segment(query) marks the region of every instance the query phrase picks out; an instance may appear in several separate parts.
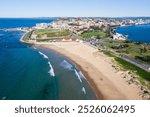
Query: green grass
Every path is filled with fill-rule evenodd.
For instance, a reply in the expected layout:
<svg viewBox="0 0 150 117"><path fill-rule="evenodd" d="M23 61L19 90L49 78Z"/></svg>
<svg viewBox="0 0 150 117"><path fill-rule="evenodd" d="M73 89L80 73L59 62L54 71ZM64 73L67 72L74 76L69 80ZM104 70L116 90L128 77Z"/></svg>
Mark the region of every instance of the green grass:
<svg viewBox="0 0 150 117"><path fill-rule="evenodd" d="M82 34L78 35L84 38L88 38L97 37L102 37L100 38L108 36L107 35L107 33L100 31L94 31L92 32L86 32Z"/></svg>
<svg viewBox="0 0 150 117"><path fill-rule="evenodd" d="M120 58L115 56L112 52L108 51L103 51L105 50L101 51L106 55L110 57L113 57L117 63L122 67L120 68L124 68L123 69L128 71L128 70L133 72L139 76L139 80L141 83L142 84L146 86L150 86L150 72L148 72L140 68L135 65L124 60Z"/></svg>
<svg viewBox="0 0 150 117"><path fill-rule="evenodd" d="M110 57L115 57L112 52L108 51L102 51L104 54Z"/></svg>
<svg viewBox="0 0 150 117"><path fill-rule="evenodd" d="M115 40L111 40L105 39L100 42L107 47L111 48L113 46L117 46L125 43L123 42L125 41Z"/></svg>
<svg viewBox="0 0 150 117"><path fill-rule="evenodd" d="M43 35L47 35L47 37L53 37L64 36L68 36L70 34L68 30L64 30L54 29L39 29L41 30L37 30L35 33L40 39Z"/></svg>
<svg viewBox="0 0 150 117"><path fill-rule="evenodd" d="M139 77L140 75L140 79L139 79L142 84L145 84L145 80L149 82L147 83L150 84L150 72L148 72L130 63L120 58L116 57L115 56L115 60L120 64L118 65L122 65L120 66L126 70L130 70L137 74Z"/></svg>
<svg viewBox="0 0 150 117"><path fill-rule="evenodd" d="M141 50L145 47L143 46L147 46L148 45L141 44L137 44L133 42L126 43L125 41L114 40L102 39L100 43L104 46L108 48L112 49L117 52L121 54L124 54L130 57L131 58L135 59L137 55L138 56L150 56L150 50L146 49L148 50L145 52L141 52ZM118 48L120 49L116 48L119 46L123 46L125 45L129 46L124 48ZM143 61L139 61L139 60L137 61L142 62L148 64L150 63Z"/></svg>
<svg viewBox="0 0 150 117"><path fill-rule="evenodd" d="M62 40L60 39L55 38L52 38L48 39L37 39L37 42L45 42L57 40Z"/></svg>

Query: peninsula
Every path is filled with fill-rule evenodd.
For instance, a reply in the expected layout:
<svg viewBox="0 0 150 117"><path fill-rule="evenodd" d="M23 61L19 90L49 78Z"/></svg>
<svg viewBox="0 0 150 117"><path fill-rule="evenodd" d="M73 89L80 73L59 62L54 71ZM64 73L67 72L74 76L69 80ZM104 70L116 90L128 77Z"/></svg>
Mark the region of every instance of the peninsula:
<svg viewBox="0 0 150 117"><path fill-rule="evenodd" d="M139 19L133 20L129 19L125 19L117 20L119 19L95 18L60 18L52 23L44 23L38 24L34 27L30 28L26 28L20 29L26 31L25 35L22 37L21 42L25 43L34 44L35 46L39 46L51 49L67 57L77 64L78 66L83 72L89 82L89 83L97 95L98 99L150 99L150 66L149 62L150 52L150 45L141 43L127 41L127 37L129 36L125 35L119 34L115 32L114 27L120 26L133 25L137 25L141 24L150 23L150 20L145 20ZM140 55L144 55L144 60ZM139 59L135 59L136 56ZM133 49L135 51L130 51ZM135 52L139 51L139 53Z"/></svg>

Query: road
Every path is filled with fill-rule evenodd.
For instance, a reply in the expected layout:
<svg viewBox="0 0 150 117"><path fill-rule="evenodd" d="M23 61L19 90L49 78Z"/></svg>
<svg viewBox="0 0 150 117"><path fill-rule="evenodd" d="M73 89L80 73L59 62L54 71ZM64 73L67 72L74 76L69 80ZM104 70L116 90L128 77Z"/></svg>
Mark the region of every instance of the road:
<svg viewBox="0 0 150 117"><path fill-rule="evenodd" d="M139 62L133 59L132 59L125 55L120 55L119 57L126 61L131 63L146 71L150 72L150 65L147 65Z"/></svg>
<svg viewBox="0 0 150 117"><path fill-rule="evenodd" d="M108 51L109 50L110 51L116 56L132 64L133 64L138 67L148 72L150 72L150 65L147 65L137 61L134 59L128 57L128 56L121 54L118 53L114 51L107 48L105 49L103 48L102 50L107 50ZM99 49L101 47L98 47L89 43L90 42L85 42L84 40L84 44L85 43L96 49Z"/></svg>
<svg viewBox="0 0 150 117"><path fill-rule="evenodd" d="M147 65L137 61L134 59L128 57L128 56L121 54L118 53L114 51L109 49L110 48L103 49L105 48L101 48L103 50L108 50L112 52L113 54L114 52L114 55L132 64L133 64L138 67L148 72L150 72L150 65ZM84 43L96 49L99 49L100 48L98 45L98 47L94 45L91 44L91 43L84 41ZM81 38L79 36L73 33L70 33L73 37L77 38Z"/></svg>

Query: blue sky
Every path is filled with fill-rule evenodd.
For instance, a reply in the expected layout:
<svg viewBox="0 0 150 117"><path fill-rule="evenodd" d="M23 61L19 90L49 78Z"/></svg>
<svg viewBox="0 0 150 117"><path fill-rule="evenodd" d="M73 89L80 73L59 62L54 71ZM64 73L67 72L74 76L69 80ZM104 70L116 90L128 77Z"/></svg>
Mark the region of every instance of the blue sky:
<svg viewBox="0 0 150 117"><path fill-rule="evenodd" d="M134 16L150 16L150 0L0 0L0 17L48 17L67 16L82 16L101 17L115 17Z"/></svg>

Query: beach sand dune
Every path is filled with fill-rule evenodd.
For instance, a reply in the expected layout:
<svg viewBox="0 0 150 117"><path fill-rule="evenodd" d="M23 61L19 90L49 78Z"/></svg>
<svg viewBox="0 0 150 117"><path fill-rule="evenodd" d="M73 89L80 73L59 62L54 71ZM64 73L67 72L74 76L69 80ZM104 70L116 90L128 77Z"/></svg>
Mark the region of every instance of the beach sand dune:
<svg viewBox="0 0 150 117"><path fill-rule="evenodd" d="M130 99L134 100L138 99L142 99L139 95L140 89L135 85L134 84L130 85L122 78L121 74L117 73L115 69L112 66L112 58L108 57L94 48L90 46L83 43L71 42L55 42L53 43L46 43L40 44L42 43L37 43L38 45L54 50L59 53L69 58L75 63L76 63L78 67L82 70L87 79L87 80L95 92L99 100L100 99L116 100L118 99L123 100Z"/></svg>

